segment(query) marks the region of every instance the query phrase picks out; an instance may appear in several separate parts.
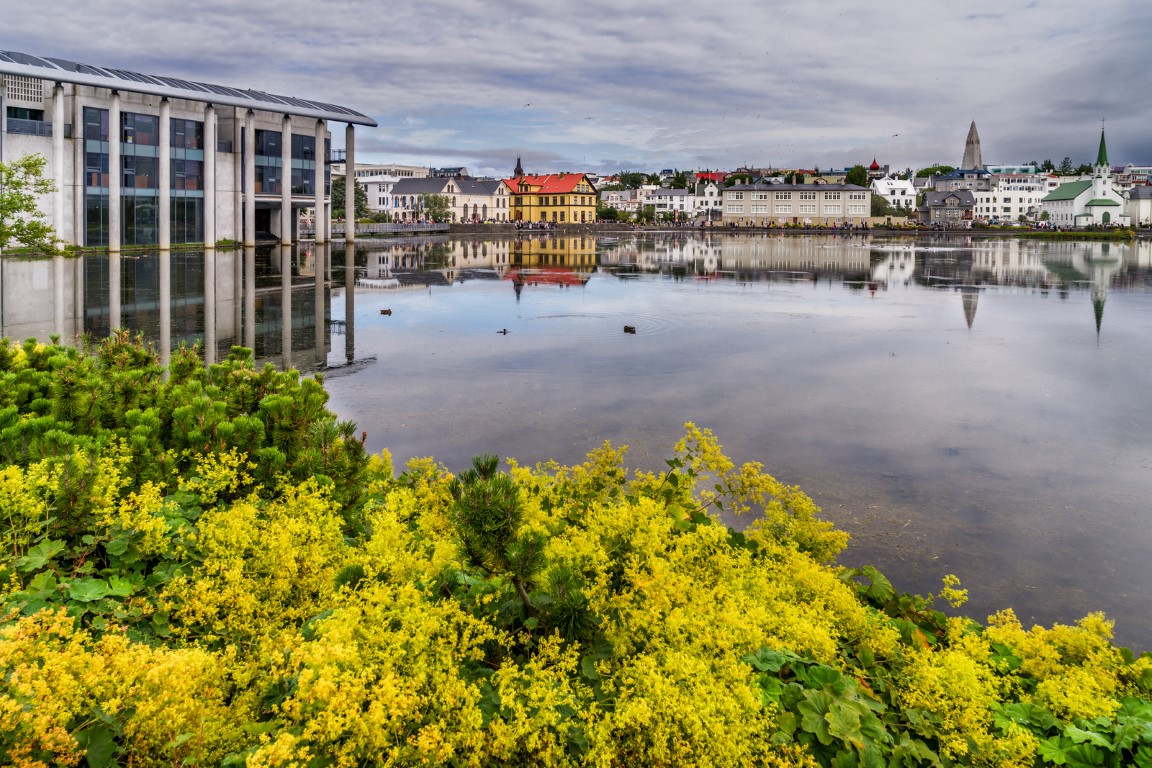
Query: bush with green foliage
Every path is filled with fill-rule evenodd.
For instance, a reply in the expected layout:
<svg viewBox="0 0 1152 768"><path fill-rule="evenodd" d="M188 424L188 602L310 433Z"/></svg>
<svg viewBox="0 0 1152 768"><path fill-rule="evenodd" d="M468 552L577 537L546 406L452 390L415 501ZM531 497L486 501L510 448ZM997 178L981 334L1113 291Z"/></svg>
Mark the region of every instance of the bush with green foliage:
<svg viewBox="0 0 1152 768"><path fill-rule="evenodd" d="M138 340L121 335L76 349L34 343L0 344L0 606L0 763L18 766L89 765L371 766L375 765L1152 766L1152 661L1111 645L1109 622L1094 614L1073 626L1024 629L1009 610L982 624L940 612L932 598L897 593L878 571L835 566L848 537L820 519L811 498L751 465L734 466L711 434L690 424L662 472L627 471L624 450L605 443L577 467L546 463L530 467L484 455L456 477L430 459L414 460L397 476L387 455L368 457L353 430L326 410L322 382L254 365L247 349L205 368L191 349L174 353L167 372ZM966 595L949 576L939 597L958 606ZM740 533L720 523L721 511L752 520Z"/></svg>

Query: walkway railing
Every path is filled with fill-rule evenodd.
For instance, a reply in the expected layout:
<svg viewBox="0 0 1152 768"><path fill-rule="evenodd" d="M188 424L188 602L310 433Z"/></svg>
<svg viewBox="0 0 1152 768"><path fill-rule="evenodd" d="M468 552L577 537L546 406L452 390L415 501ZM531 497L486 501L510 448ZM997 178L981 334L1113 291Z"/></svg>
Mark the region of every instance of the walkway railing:
<svg viewBox="0 0 1152 768"><path fill-rule="evenodd" d="M355 224L355 232L358 235L383 234L402 234L448 232L450 225L446 223L412 224L384 223L376 223L374 224ZM331 222L331 236L344 235L345 231L345 222ZM301 224L300 231L300 237L313 237L315 233L315 227Z"/></svg>

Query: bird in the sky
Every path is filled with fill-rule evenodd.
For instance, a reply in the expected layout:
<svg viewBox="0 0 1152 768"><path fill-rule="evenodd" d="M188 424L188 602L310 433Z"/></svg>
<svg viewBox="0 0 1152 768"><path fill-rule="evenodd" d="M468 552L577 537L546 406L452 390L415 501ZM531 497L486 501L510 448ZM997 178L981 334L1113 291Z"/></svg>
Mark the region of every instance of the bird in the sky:
<svg viewBox="0 0 1152 768"><path fill-rule="evenodd" d="M524 108L532 106L531 105L531 103L527 103L523 105Z"/></svg>

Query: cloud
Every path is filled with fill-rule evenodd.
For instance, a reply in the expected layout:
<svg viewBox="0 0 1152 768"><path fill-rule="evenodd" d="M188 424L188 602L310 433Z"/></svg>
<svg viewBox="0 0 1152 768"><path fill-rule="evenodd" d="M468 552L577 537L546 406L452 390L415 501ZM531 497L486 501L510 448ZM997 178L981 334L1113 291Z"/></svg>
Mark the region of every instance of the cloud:
<svg viewBox="0 0 1152 768"><path fill-rule="evenodd" d="M636 0L588 0L572 7L516 0L406 0L385 4L359 0L199 1L194 14L172 0L119 0L114 15L102 4L46 0L6 8L0 48L330 101L371 114L382 128L357 132L362 162L424 158L423 164L464 164L477 173L505 174L517 155L534 158L536 172L587 169L729 168L738 164L828 167L878 160L899 167L959 162L969 121L976 119L988 158L1008 162L1092 155L1101 118L1107 118L1110 155L1118 162L1152 163L1151 108L1142 95L1152 91L1152 54L1141 35L1152 26L1152 3L1087 5L1073 0L1034 2L971 0L963 4L920 3L881 7L846 0L653 4Z"/></svg>

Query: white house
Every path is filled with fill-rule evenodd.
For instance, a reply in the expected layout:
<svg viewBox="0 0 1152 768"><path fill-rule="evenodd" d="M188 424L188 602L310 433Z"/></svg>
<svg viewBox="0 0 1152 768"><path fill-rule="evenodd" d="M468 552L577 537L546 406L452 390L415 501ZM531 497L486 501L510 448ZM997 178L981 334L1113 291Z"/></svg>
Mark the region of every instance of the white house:
<svg viewBox="0 0 1152 768"><path fill-rule="evenodd" d="M648 204L652 205L657 216L669 214L685 219L693 214L695 207L695 195L687 189L671 188L660 188L653 191L648 198Z"/></svg>
<svg viewBox="0 0 1152 768"><path fill-rule="evenodd" d="M718 219L722 218L723 198L719 186L712 180L697 182L695 197L695 212L697 216L713 219Z"/></svg>
<svg viewBox="0 0 1152 768"><path fill-rule="evenodd" d="M912 181L901 179L889 175L874 179L871 184L871 192L884 198L892 208L910 212L916 208L916 189Z"/></svg>
<svg viewBox="0 0 1152 768"><path fill-rule="evenodd" d="M1112 171L1107 158L1104 130L1102 128L1098 153L1092 179L1072 182L1063 185L1042 199L1042 212L1048 212L1048 220L1054 225L1076 227L1117 225L1126 227L1131 221L1125 210L1126 201L1123 195L1113 184Z"/></svg>
<svg viewBox="0 0 1152 768"><path fill-rule="evenodd" d="M1133 187L1126 192L1126 203L1125 212L1133 223L1145 227L1152 226L1152 186L1145 185Z"/></svg>
<svg viewBox="0 0 1152 768"><path fill-rule="evenodd" d="M974 190L975 205L974 218L983 221L1017 221L1022 218L1034 220L1039 214L1041 200L1053 190L1049 188L1050 181L1047 174L1009 174L992 174L987 189Z"/></svg>

